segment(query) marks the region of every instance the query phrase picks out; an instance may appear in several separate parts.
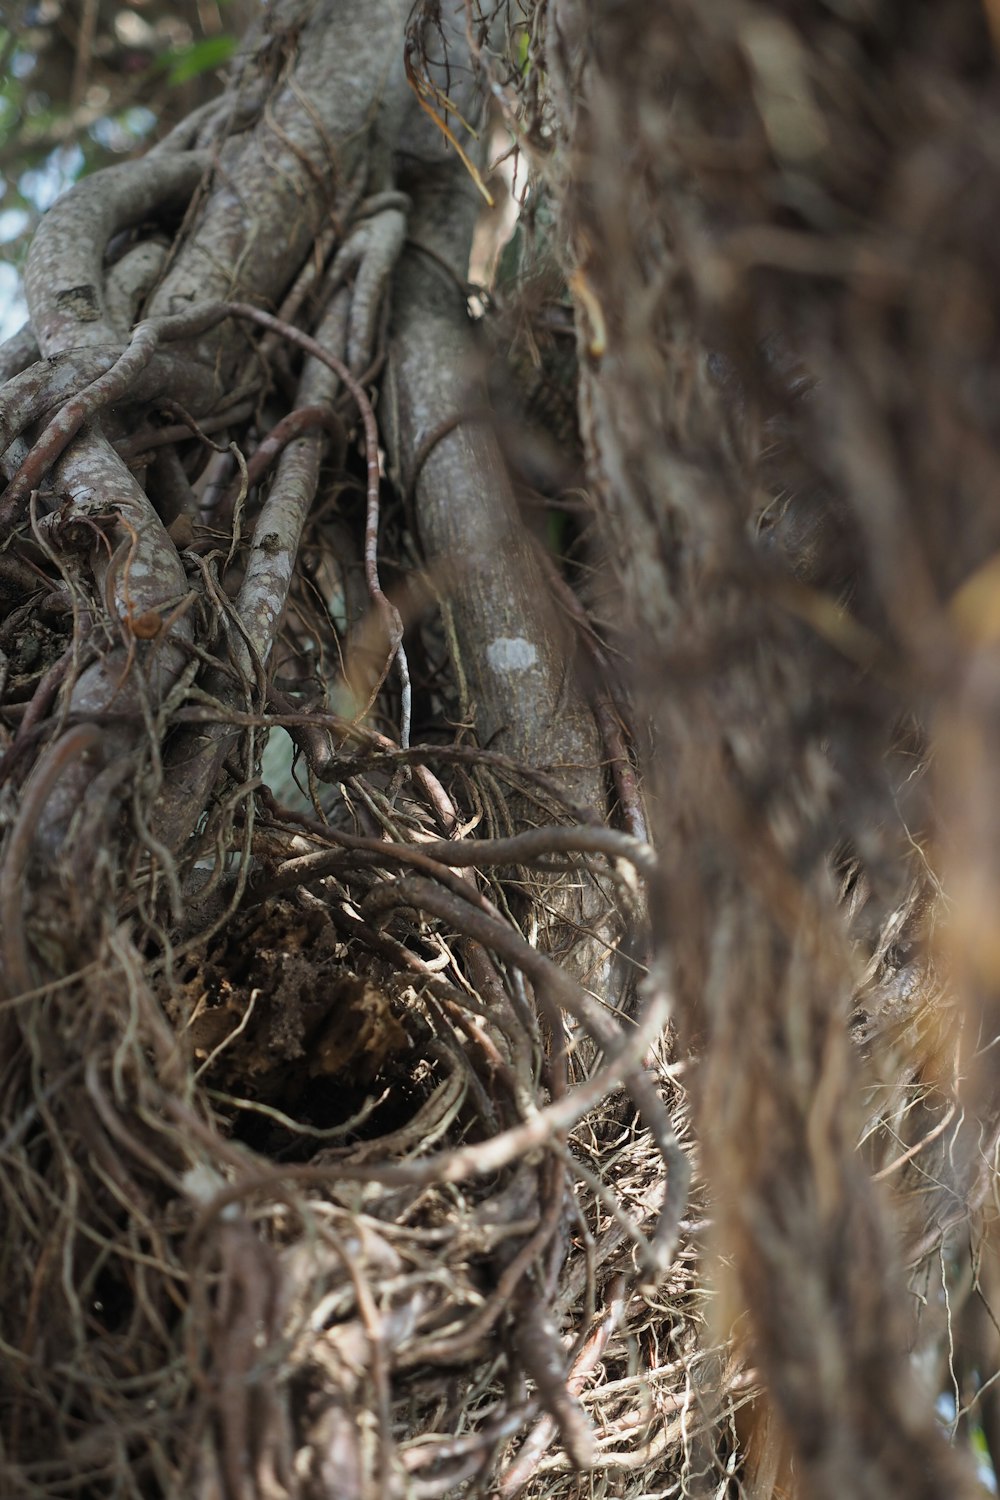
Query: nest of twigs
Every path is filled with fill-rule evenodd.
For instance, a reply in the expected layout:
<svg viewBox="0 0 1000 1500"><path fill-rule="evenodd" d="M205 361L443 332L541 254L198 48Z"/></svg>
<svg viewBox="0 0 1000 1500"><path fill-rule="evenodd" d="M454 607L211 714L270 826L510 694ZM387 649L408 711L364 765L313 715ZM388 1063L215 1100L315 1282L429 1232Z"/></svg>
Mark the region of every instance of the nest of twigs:
<svg viewBox="0 0 1000 1500"><path fill-rule="evenodd" d="M652 1101L681 1106L656 995L627 1060L585 1045L594 1016L581 1004L576 1038L554 1032L552 1011L531 1003L561 971L527 946L504 907L523 881L492 878L491 865L514 865L517 847L460 842L446 853L414 767L445 762L434 795L465 816L489 803L472 753L448 776L448 750L398 755L341 724L340 797L292 814L250 775L220 796L198 842L172 872L182 908L164 919L148 858L104 877L106 898L87 915L99 926L77 973L35 985L5 1017L21 1041L4 1074L6 1484L11 1495L186 1494L445 1494L492 1475L499 1494L572 1492L580 1462L614 1468L618 1494L648 1488L650 1472L683 1473L724 1398L722 1362L706 1349L693 1243L681 1252L651 1298L634 1290L659 1267L654 1241L665 1192L661 1144L669 1128ZM525 836L525 865L597 861L609 890L624 879L612 860L573 851L576 845L636 858L630 840L561 820ZM44 913L70 897L77 872L65 859L25 913L24 941L45 952ZM487 784L539 794L493 756ZM619 1071L640 1065L645 1089L607 1094ZM357 809L367 807L390 836L372 831ZM66 832L73 850L85 814Z"/></svg>
<svg viewBox="0 0 1000 1500"><path fill-rule="evenodd" d="M685 1117L662 988L646 974L645 886L656 866L649 846L573 805L558 778L453 735L401 749L399 716L458 717L438 626L427 617L406 635L410 668L387 677L380 591L365 587L364 544L371 525L371 468L343 437L372 432L344 402L327 423L339 437L298 549L286 608L266 675L236 612L273 511L261 487L264 415L259 405L225 421L251 460L243 481L211 426L141 410L137 429L115 428L115 451L140 474L170 458L204 503L171 523L189 593L162 608L143 609L142 523L62 493L43 471L58 455L44 367L30 363L11 394L41 383L8 467L41 465L41 484L19 510L16 472L6 497L12 542L4 556L3 778L7 829L0 883L5 987L1 1178L5 1203L3 1484L9 1495L391 1495L571 1493L584 1466L639 1494L657 1472L674 1481L704 1462L704 1436L732 1406L724 1356L706 1344L695 1225L683 1225L689 1170L670 1121ZM180 690L163 698L161 668L177 621L191 625ZM382 548L406 555L406 514L399 499L382 516ZM122 363L82 397L96 420ZM577 907L597 953L581 970ZM111 682L103 702L86 699L96 670ZM186 799L199 784L210 793L196 822Z"/></svg>

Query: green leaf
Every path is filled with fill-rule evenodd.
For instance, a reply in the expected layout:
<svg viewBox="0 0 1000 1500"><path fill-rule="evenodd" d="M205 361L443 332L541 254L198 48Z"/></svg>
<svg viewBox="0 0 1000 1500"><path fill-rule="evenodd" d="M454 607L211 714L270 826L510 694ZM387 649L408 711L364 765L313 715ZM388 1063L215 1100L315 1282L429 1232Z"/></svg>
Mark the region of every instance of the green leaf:
<svg viewBox="0 0 1000 1500"><path fill-rule="evenodd" d="M229 35L221 35L197 42L185 47L173 50L164 57L161 64L167 71L168 82L172 85L181 84L227 62L236 48L236 38Z"/></svg>

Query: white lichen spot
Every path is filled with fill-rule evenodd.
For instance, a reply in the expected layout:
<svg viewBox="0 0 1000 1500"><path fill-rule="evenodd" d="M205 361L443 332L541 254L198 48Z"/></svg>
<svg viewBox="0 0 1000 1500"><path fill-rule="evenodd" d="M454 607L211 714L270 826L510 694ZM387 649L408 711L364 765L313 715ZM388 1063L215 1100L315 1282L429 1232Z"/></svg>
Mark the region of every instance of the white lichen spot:
<svg viewBox="0 0 1000 1500"><path fill-rule="evenodd" d="M501 637L494 640L487 648L487 659L490 666L496 671L525 671L536 664L538 656L537 648L529 641L522 637Z"/></svg>
<svg viewBox="0 0 1000 1500"><path fill-rule="evenodd" d="M182 1188L189 1200L199 1207L205 1207L212 1203L214 1199L227 1189L228 1183L208 1163L199 1163L187 1169L181 1180ZM231 1221L239 1218L241 1210L237 1203L231 1203L223 1206L219 1213L219 1219Z"/></svg>

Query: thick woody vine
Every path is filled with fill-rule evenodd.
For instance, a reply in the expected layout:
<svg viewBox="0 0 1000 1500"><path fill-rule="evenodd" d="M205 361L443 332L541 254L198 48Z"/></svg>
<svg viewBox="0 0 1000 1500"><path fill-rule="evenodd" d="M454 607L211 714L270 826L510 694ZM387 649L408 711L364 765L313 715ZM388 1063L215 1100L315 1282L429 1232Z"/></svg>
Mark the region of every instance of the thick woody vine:
<svg viewBox="0 0 1000 1500"><path fill-rule="evenodd" d="M675 1260L691 1175L671 1118L680 1098L665 1069L666 989L630 957L656 858L643 839L606 825L606 795L628 788L627 825L643 830L635 781L606 686L582 688L571 616L551 592L552 568L525 535L495 437L463 367L472 343L464 276L476 206L434 109L394 181L376 137L414 106L412 82L383 79L384 107L360 145L350 107L308 93L324 64L275 16L224 103L179 129L147 157L84 180L45 217L26 267L29 325L2 350L3 764L7 825L1 860L4 1196L15 1204L4 1336L14 1350L4 1462L20 1488L112 1483L137 1496L216 1484L233 1497L275 1471L307 1493L393 1493L404 1481L430 1496L492 1472L502 1494L518 1494L548 1466L564 1482L620 1439L581 1403L588 1373L644 1311L640 1283L692 1284ZM440 1427L433 1371L464 1366L483 1395ZM294 766L277 787L261 778L261 749L278 728L294 743ZM109 1406L49 1422L100 1364ZM234 230L227 184L258 182L254 222ZM613 1184L604 1165L608 1127L634 1138ZM367 44L375 79L378 42L404 41L388 4ZM280 258L261 247L282 202L293 227ZM128 1436L153 1403L144 1456ZM398 1405L424 1412L400 1440ZM601 769L603 720L618 782ZM498 1381L498 1352L522 1384Z"/></svg>

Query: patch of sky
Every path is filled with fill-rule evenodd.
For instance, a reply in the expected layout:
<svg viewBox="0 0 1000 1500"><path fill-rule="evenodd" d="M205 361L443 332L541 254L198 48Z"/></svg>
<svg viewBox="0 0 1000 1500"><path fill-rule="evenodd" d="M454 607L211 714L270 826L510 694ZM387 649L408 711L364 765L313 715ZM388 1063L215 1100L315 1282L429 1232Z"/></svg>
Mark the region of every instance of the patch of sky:
<svg viewBox="0 0 1000 1500"><path fill-rule="evenodd" d="M41 212L47 210L60 195L75 183L84 165L84 157L80 146L75 145L52 152L42 165L23 172L18 181L19 192Z"/></svg>
<svg viewBox="0 0 1000 1500"><path fill-rule="evenodd" d="M17 180L16 186L20 196L40 214L48 209L61 194L74 185L84 167L84 155L78 144L51 152L42 164L22 172ZM9 337L20 328L27 316L18 269L8 261L0 260L0 341ZM0 246L16 239L28 228L30 215L27 209L11 207L0 213ZM145 116L149 111L139 110Z"/></svg>
<svg viewBox="0 0 1000 1500"><path fill-rule="evenodd" d="M27 228L30 217L26 210L17 208L0 211L0 243L6 243L18 237Z"/></svg>
<svg viewBox="0 0 1000 1500"><path fill-rule="evenodd" d="M9 61L8 65L13 76L19 79L29 76L35 66L36 60L34 54L20 49L16 49Z"/></svg>
<svg viewBox="0 0 1000 1500"><path fill-rule="evenodd" d="M156 115L150 110L140 105L126 110L115 116L104 116L90 125L88 133L95 142L106 150L121 153L131 150L148 136L156 124Z"/></svg>
<svg viewBox="0 0 1000 1500"><path fill-rule="evenodd" d="M15 334L25 321L27 316L27 309L21 292L19 275L14 267L8 263L0 261L0 342Z"/></svg>

